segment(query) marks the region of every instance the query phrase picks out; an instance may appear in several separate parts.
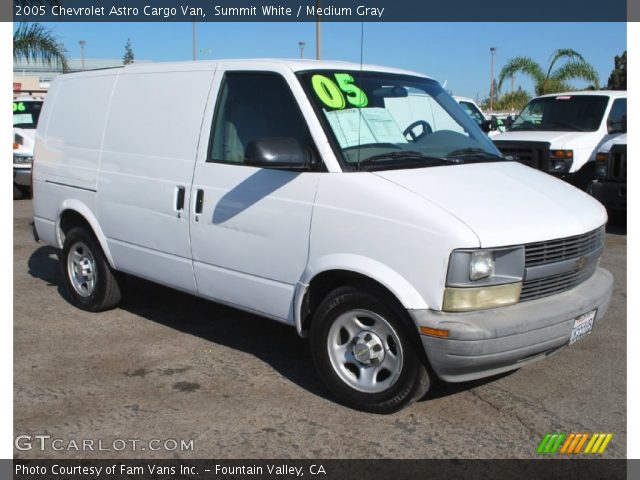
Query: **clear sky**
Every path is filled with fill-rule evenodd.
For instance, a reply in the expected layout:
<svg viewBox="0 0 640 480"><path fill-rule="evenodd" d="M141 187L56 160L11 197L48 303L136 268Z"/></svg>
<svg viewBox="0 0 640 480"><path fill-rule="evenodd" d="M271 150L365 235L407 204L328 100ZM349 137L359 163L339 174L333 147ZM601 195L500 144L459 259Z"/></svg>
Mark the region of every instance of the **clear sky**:
<svg viewBox="0 0 640 480"><path fill-rule="evenodd" d="M600 75L601 83L605 83L613 67L613 57L626 49L626 23L364 23L364 62L411 69L425 73L442 82L447 81L447 87L456 95L485 98L488 94L490 81L490 46L496 46L496 72L510 58L523 55L531 57L546 68L551 53L558 48L572 48L583 54ZM192 23L106 23L51 23L73 59L80 56L79 40L86 40L86 58L123 58L125 41L130 38L136 58L157 61L190 60L192 55ZM305 58L315 57L315 23L212 23L197 24L197 46L199 58L296 57L300 54L298 41L306 41ZM361 23L322 23L322 58L355 61L360 61ZM525 77L518 77L515 84L532 93L532 83Z"/></svg>

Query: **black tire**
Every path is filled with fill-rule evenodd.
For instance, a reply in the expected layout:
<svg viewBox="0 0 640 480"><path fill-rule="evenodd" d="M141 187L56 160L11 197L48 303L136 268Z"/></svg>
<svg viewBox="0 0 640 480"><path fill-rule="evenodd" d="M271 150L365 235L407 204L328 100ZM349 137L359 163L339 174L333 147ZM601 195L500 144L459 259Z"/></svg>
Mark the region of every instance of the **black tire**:
<svg viewBox="0 0 640 480"><path fill-rule="evenodd" d="M61 261L63 283L68 294L74 305L84 310L95 312L111 309L117 306L121 299L121 291L117 276L110 266L100 246L93 233L82 227L74 227L67 234L65 238ZM68 257L74 253L93 260L92 265L86 272L93 272L92 279L93 279L92 288L83 289L76 287L82 280L72 281L74 267ZM90 265L92 263L87 259L86 264Z"/></svg>
<svg viewBox="0 0 640 480"><path fill-rule="evenodd" d="M13 200L18 200L23 198L23 193L21 189L14 183L13 186Z"/></svg>
<svg viewBox="0 0 640 480"><path fill-rule="evenodd" d="M31 188L27 186L19 186L18 188L20 189L23 198L30 199L32 198L32 195Z"/></svg>
<svg viewBox="0 0 640 480"><path fill-rule="evenodd" d="M385 298L354 286L345 286L332 291L320 304L314 313L310 330L310 345L312 358L319 375L327 387L343 404L356 409L374 413L387 414L396 412L424 396L429 389L431 383L424 353L417 334L413 329L411 320L391 302L384 304L377 298ZM361 372L377 365L362 363L356 360L355 352L358 341L367 340L367 331L378 334L377 340L384 339L389 326L395 334L399 345L391 345L386 340L382 340L384 354L383 359L393 350L400 351L401 365L395 372L387 377L394 381L389 386L372 386L384 390L368 392L358 389ZM344 333L339 326L355 311L371 312L381 318L387 324L380 328L377 319L356 336L351 339L349 333ZM333 362L342 354L330 353L337 338L345 336L344 343L336 348L352 349L345 356L344 364L335 368ZM349 370L353 374L353 378L349 380ZM378 360L381 367L384 361ZM382 379L382 385L388 379Z"/></svg>

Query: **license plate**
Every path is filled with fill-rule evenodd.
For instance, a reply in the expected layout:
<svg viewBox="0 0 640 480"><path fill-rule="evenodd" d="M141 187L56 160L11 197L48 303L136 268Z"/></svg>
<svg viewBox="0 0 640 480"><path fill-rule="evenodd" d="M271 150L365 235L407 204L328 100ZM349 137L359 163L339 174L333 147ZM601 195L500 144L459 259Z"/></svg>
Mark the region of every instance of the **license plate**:
<svg viewBox="0 0 640 480"><path fill-rule="evenodd" d="M574 320L574 324L569 342L569 346L570 345L592 332L593 323L596 315L597 310L593 310L578 317Z"/></svg>

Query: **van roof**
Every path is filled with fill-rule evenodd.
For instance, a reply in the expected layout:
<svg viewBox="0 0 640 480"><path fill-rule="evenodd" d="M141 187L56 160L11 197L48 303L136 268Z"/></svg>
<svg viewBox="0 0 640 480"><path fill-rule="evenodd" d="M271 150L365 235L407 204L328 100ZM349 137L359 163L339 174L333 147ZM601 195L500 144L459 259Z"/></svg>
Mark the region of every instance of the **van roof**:
<svg viewBox="0 0 640 480"><path fill-rule="evenodd" d="M614 98L627 97L627 91L613 90L588 90L584 91L571 91L542 95L535 98L553 97L562 96L575 96L596 95L612 97Z"/></svg>
<svg viewBox="0 0 640 480"><path fill-rule="evenodd" d="M240 65L249 68L251 64L263 66L283 66L289 68L294 72L312 70L355 70L376 71L417 76L430 78L418 72L396 68L377 65L364 64L342 61L316 60L306 59L290 59L259 58L255 59L227 59L173 62L153 62L141 64L133 63L116 69L122 68L127 71L154 72L163 72L175 70L211 70L219 63L231 66ZM93 71L86 71L69 74L64 76L86 75ZM95 71L104 73L105 69Z"/></svg>

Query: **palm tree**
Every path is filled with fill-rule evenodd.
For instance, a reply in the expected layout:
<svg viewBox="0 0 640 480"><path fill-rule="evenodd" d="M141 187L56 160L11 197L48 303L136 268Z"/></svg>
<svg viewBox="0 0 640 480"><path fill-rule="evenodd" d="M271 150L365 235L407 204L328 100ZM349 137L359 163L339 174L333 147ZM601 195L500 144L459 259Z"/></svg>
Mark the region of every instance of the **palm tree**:
<svg viewBox="0 0 640 480"><path fill-rule="evenodd" d="M61 68L63 72L68 70L69 66L65 48L61 42L54 34L52 30L38 23L22 23L14 33L13 40L13 54L14 60L41 61L48 65L54 65ZM59 0L19 0L17 3L24 5L37 5L41 4L54 5L59 5Z"/></svg>
<svg viewBox="0 0 640 480"><path fill-rule="evenodd" d="M534 81L536 95L558 92L573 89L567 82L576 79L582 79L592 83L595 88L599 89L599 79L596 71L584 58L581 54L571 49L558 49L551 55L549 66L545 73L543 67L529 57L516 57L508 61L501 71L499 76L498 89L502 86L504 80L520 72L530 76ZM565 58L567 63L553 70L557 62Z"/></svg>

